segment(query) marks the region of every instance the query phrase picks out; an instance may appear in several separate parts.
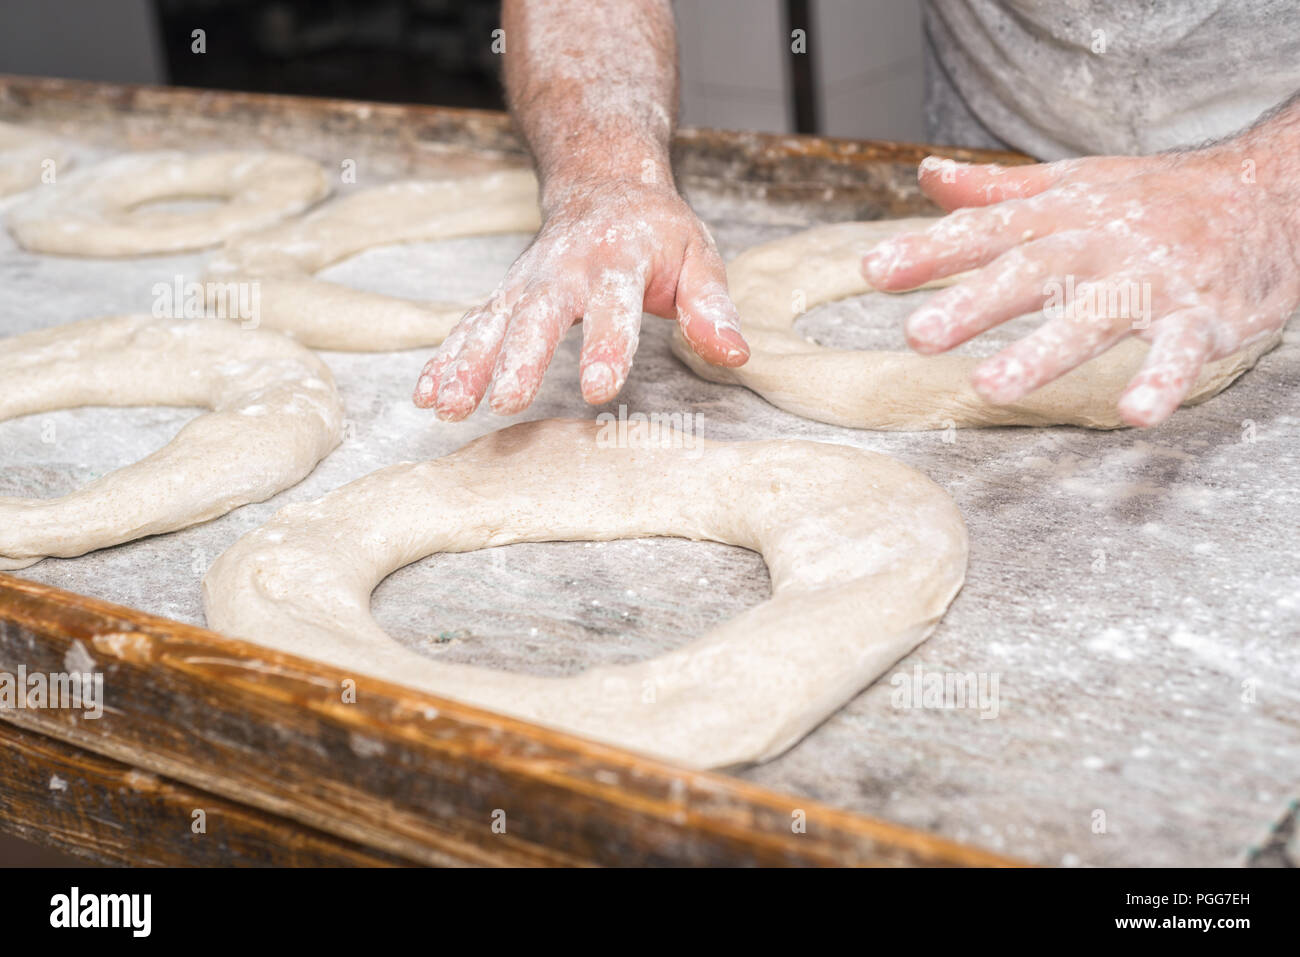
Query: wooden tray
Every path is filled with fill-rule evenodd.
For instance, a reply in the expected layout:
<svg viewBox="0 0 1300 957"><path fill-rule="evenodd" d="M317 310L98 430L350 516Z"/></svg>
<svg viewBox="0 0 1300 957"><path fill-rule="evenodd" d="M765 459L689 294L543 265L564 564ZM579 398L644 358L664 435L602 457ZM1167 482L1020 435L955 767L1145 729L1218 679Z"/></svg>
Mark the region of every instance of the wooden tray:
<svg viewBox="0 0 1300 957"><path fill-rule="evenodd" d="M362 678L354 703L343 703L341 671L171 620L0 574L0 668L59 673L91 657L111 690L110 707L98 721L68 710L0 710L0 736L7 757L0 773L0 829L104 863L331 865L1005 865L1017 862L912 830L768 790L725 775L695 772L384 682ZM242 147L272 144L331 161L344 149L394 175L524 164L527 158L505 115L474 111L0 76L0 120L28 123L113 148L183 148L215 137ZM762 134L687 129L677 136L673 159L684 184L763 197L767 203L829 204L843 217L903 216L934 210L915 187L915 164L930 151L974 161L1023 162L1019 155Z"/></svg>

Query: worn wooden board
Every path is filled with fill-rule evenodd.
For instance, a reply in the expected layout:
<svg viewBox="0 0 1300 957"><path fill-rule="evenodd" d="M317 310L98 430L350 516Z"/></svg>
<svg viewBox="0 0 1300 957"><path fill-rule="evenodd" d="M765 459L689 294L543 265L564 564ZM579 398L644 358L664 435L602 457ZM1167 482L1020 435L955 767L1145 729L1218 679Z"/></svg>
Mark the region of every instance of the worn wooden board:
<svg viewBox="0 0 1300 957"><path fill-rule="evenodd" d="M414 862L370 849L276 815L187 786L8 722L0 721L0 751L4 756L4 770L0 777L0 831L98 863L131 866L403 866ZM0 867L10 864L0 850Z"/></svg>
<svg viewBox="0 0 1300 957"><path fill-rule="evenodd" d="M0 120L22 122L110 149L193 149L196 144L288 148L333 167L346 158L379 176L440 175L489 167L526 165L529 158L506 113L290 96L108 84L0 74ZM922 158L933 153L964 161L1018 164L1030 161L1021 154L919 144L867 141L685 127L676 134L671 155L676 176L685 185L756 198L768 203L819 204L837 219L897 217L937 210L916 187L915 167Z"/></svg>

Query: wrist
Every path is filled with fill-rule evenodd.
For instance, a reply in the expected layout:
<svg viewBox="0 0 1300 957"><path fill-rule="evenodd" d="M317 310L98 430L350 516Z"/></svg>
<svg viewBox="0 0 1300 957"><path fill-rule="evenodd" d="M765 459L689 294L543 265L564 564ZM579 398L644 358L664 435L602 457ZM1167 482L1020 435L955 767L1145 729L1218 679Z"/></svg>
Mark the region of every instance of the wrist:
<svg viewBox="0 0 1300 957"><path fill-rule="evenodd" d="M1288 104L1264 120L1235 136L1209 147L1207 151L1224 175L1233 176L1241 186L1259 188L1266 195L1266 203L1282 220L1295 248L1300 249L1300 102Z"/></svg>
<svg viewBox="0 0 1300 957"><path fill-rule="evenodd" d="M545 159L539 157L538 168L541 185L541 204L544 213L578 200L594 191L621 186L634 189L659 188L674 194L676 190L666 145L651 138L630 138L616 134L592 135L585 133L575 133L556 145Z"/></svg>

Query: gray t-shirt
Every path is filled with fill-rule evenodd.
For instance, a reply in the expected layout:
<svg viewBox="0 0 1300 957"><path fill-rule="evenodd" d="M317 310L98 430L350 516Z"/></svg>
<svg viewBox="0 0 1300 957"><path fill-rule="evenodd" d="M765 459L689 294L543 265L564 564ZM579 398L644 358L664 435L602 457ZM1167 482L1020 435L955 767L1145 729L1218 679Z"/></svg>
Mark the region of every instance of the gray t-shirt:
<svg viewBox="0 0 1300 957"><path fill-rule="evenodd" d="M1016 149L1045 160L1092 154L1145 154L1219 138L1250 124L1262 113L1300 91L1300 3L1295 0L926 0L926 121L930 141L950 145Z"/></svg>

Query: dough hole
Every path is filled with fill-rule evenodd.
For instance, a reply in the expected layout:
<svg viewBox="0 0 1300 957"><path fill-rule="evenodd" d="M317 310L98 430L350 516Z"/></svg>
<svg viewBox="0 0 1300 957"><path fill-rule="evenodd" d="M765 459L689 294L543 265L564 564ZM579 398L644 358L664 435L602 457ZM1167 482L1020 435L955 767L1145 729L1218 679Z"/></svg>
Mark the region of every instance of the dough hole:
<svg viewBox="0 0 1300 957"><path fill-rule="evenodd" d="M365 249L318 272L316 278L365 292L420 301L443 299L474 301L486 299L517 257L531 241L533 235L525 233L502 234L393 244Z"/></svg>
<svg viewBox="0 0 1300 957"><path fill-rule="evenodd" d="M152 406L142 407L91 406L37 413L0 422L0 448L4 449L4 468L0 470L0 497L51 499L67 495L116 470L137 462L165 447L189 421L203 413L201 408Z"/></svg>
<svg viewBox="0 0 1300 957"><path fill-rule="evenodd" d="M816 306L794 321L794 332L826 348L848 350L910 352L904 333L904 323L907 317L935 294L936 290L924 289L901 293L871 292ZM948 354L975 357L989 356L1031 332L1042 323L1041 313L1030 313L1007 321L952 349Z"/></svg>
<svg viewBox="0 0 1300 957"><path fill-rule="evenodd" d="M399 643L437 660L541 676L569 676L597 666L631 664L670 651L770 597L770 578L761 556L742 547L672 538L644 538L606 542L521 543L470 552L436 554L396 570L371 593L371 614L382 628ZM564 651L580 642L580 656Z"/></svg>
<svg viewBox="0 0 1300 957"><path fill-rule="evenodd" d="M180 195L146 200L129 207L126 211L132 217L144 217L154 214L181 215L206 211L229 202L229 197L224 195Z"/></svg>
<svg viewBox="0 0 1300 957"><path fill-rule="evenodd" d="M907 350L902 327L903 319L931 295L931 291L916 291L893 296L877 293L871 293L816 306L795 320L794 332L826 348L850 350Z"/></svg>

